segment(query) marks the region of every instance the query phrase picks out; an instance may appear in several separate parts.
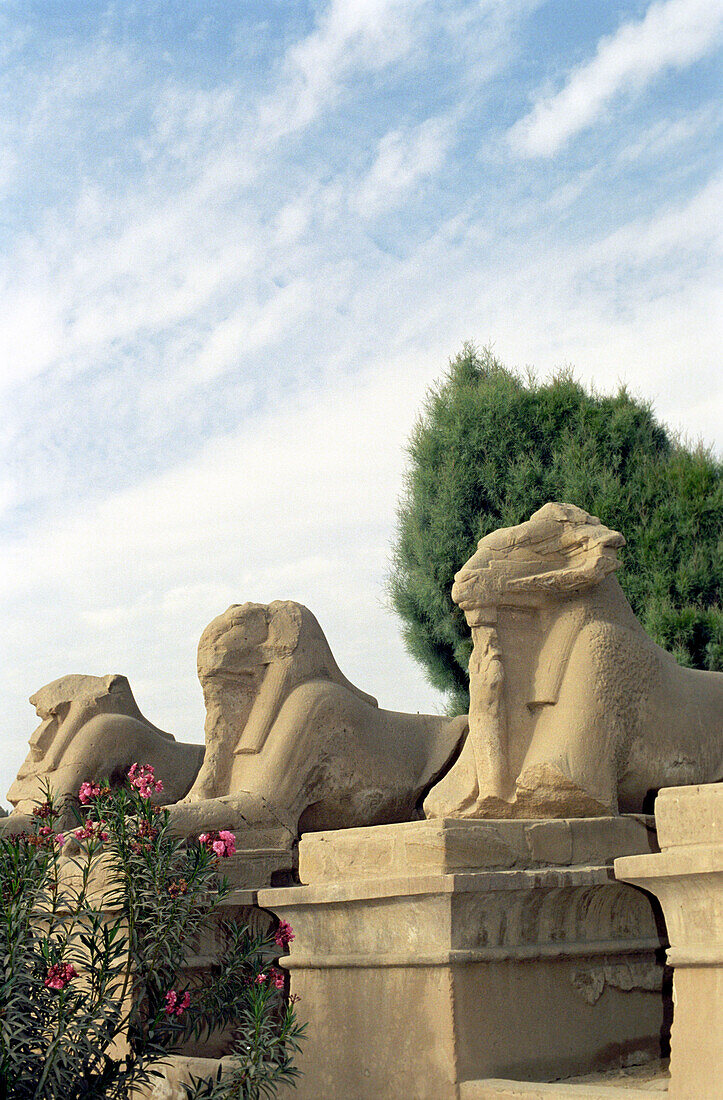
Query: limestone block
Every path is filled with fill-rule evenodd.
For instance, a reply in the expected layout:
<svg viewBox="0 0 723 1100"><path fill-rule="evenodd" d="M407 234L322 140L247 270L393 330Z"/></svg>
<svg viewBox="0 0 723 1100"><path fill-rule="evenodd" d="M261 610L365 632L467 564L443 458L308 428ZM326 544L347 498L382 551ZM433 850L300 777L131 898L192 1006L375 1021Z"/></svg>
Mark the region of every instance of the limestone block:
<svg viewBox="0 0 723 1100"><path fill-rule="evenodd" d="M226 1060L221 1059L180 1055L169 1055L154 1068L158 1075L153 1077L146 1085L136 1087L132 1093L132 1100L187 1100L188 1094L183 1085L190 1084L192 1078L198 1079L215 1080L218 1069Z"/></svg>
<svg viewBox="0 0 723 1100"><path fill-rule="evenodd" d="M546 1083L535 1083L499 1080L464 1082L460 1090L460 1100L664 1100L667 1093L667 1081L662 1080L659 1085L650 1088L632 1083L588 1083L569 1080Z"/></svg>
<svg viewBox="0 0 723 1100"><path fill-rule="evenodd" d="M423 874L539 867L559 865L611 865L615 855L657 850L654 817L642 815L625 815L617 818L603 818L538 821L484 821L468 819L436 819L367 828L305 834L299 848L299 877L306 884Z"/></svg>
<svg viewBox="0 0 723 1100"><path fill-rule="evenodd" d="M655 957L661 943L653 907L643 894L614 881L610 865L617 846L649 852L652 846L648 823L636 819L620 830L620 819L610 819L607 851L604 846L605 822L550 822L550 836L544 837L546 822L423 821L302 837L298 864L304 885L291 890L260 890L258 902L292 924L296 935L286 960L301 1019L309 1021L308 1036L299 1064L304 1074L296 1094L302 1100L341 1096L348 1100L458 1100L461 1082L489 1077L541 1080L658 1055L662 1020L662 967ZM595 864L572 863L573 854L588 850L605 857ZM532 857L530 844L538 851L569 862L552 863Z"/></svg>
<svg viewBox="0 0 723 1100"><path fill-rule="evenodd" d="M655 803L661 843L660 855L622 857L615 862L616 877L648 890L659 899L665 917L670 943L668 962L674 968L673 987L674 1011L671 1039L671 1100L692 1100L720 1095L723 1078L723 784L692 786L662 790Z"/></svg>

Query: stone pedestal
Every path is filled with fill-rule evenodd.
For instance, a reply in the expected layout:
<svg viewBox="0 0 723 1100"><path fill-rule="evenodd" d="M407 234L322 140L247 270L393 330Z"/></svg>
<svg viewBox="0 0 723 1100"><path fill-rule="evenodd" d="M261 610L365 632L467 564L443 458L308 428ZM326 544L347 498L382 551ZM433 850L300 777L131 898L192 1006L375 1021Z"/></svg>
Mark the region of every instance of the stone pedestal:
<svg viewBox="0 0 723 1100"><path fill-rule="evenodd" d="M305 835L299 849L300 888L260 891L258 902L292 924L296 935L284 964L291 970L291 990L300 996L297 1012L309 1027L299 1065L304 1075L295 1094L300 1100L445 1100L460 1097L460 1083L483 1078L546 1080L658 1055L663 1021L661 943L653 905L643 893L615 881L611 865L615 855L655 850L652 818L626 817L537 822L436 820Z"/></svg>
<svg viewBox="0 0 723 1100"><path fill-rule="evenodd" d="M662 789L656 801L656 815L661 851L658 855L622 857L615 862L616 877L650 891L660 900L667 926L670 945L667 962L674 968L673 988L674 1012L671 1039L671 1061L670 1100L697 1100L723 1096L723 784Z"/></svg>

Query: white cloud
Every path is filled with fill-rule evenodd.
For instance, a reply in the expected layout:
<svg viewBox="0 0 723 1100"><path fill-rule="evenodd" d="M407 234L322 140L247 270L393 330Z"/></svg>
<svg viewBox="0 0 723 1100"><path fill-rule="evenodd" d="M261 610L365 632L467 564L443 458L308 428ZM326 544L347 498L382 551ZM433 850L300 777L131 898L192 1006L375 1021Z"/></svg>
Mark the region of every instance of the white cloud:
<svg viewBox="0 0 723 1100"><path fill-rule="evenodd" d="M63 349L64 328L61 309L52 286L39 287L37 280L34 286L29 283L22 287L7 287L0 303L0 389L41 371L57 360Z"/></svg>
<svg viewBox="0 0 723 1100"><path fill-rule="evenodd" d="M396 206L425 177L437 173L443 163L453 138L453 123L450 117L428 119L408 131L396 130L387 133L380 139L376 157L367 175L363 178L350 197L350 207L365 217L371 217L383 210Z"/></svg>
<svg viewBox="0 0 723 1100"><path fill-rule="evenodd" d="M635 219L592 244L583 254L583 265L591 267L603 264L646 265L672 251L680 250L690 253L720 253L722 240L721 213L723 206L723 174L719 174L682 204L675 204L658 212L651 218Z"/></svg>
<svg viewBox="0 0 723 1100"><path fill-rule="evenodd" d="M630 163L646 159L660 158L671 153L680 154L687 143L697 139L703 139L716 133L720 125L723 114L718 104L707 104L675 119L665 118L658 120L641 132L637 133L634 139L620 149L617 160L623 164Z"/></svg>
<svg viewBox="0 0 723 1100"><path fill-rule="evenodd" d="M132 143L141 158L126 182L121 168L110 184L88 164L80 182L57 207L49 202L27 237L19 239L0 262L0 390L35 378L51 367L68 378L140 341L188 327L187 353L175 362L163 360L170 384L176 374L184 388L190 375L208 381L298 323L308 305L308 282L294 270L295 261L313 241L316 217L323 233L338 232L337 218L344 209L366 216L402 204L421 182L438 175L454 139L455 116L448 114L392 129L378 141L376 158L364 178L343 168L334 179L307 179L301 198L284 179L285 141L335 107L343 85L405 60L435 31L470 39L484 30L503 54L511 19L537 0L496 0L471 10L454 0L438 9L427 0L335 0L320 9L314 28L289 47L274 71L275 90L248 104L240 83L201 90L145 74L139 56L104 43L62 52L49 73L26 77L28 103L16 120L12 139L28 165L45 147L63 149L85 139L92 124L122 142L126 121L113 93L118 86L128 87L129 112L148 107L150 122ZM287 285L280 295L265 280L271 266ZM268 195L273 207L266 217L260 216L258 195Z"/></svg>
<svg viewBox="0 0 723 1100"><path fill-rule="evenodd" d="M324 108L334 103L345 80L355 72L378 70L405 56L414 42L413 19L423 0L332 0L320 16L314 31L290 48L282 66L284 78L278 90L263 102L258 113L257 126L264 142L276 140L310 124Z"/></svg>
<svg viewBox="0 0 723 1100"><path fill-rule="evenodd" d="M276 237L277 243L283 246L293 245L301 238L309 226L310 216L309 200L293 200L283 205L276 216Z"/></svg>
<svg viewBox="0 0 723 1100"><path fill-rule="evenodd" d="M312 289L306 279L298 279L279 289L259 306L249 302L215 326L199 352L191 358L179 379L181 385L201 385L237 365L245 357L283 340L294 326L300 326L313 302Z"/></svg>
<svg viewBox="0 0 723 1100"><path fill-rule="evenodd" d="M666 69L686 67L713 50L717 44L723 23L723 3L719 0L659 0L651 4L642 20L623 24L615 34L600 40L594 59L573 69L564 87L555 95L538 100L529 114L514 124L508 135L511 146L520 155L530 157L548 157L553 155L573 136L594 123L613 99L622 93L639 92Z"/></svg>
<svg viewBox="0 0 723 1100"><path fill-rule="evenodd" d="M138 66L123 49L116 54L105 44L61 55L51 72L29 83L30 104L13 131L14 141L28 160L30 143L77 141L77 118L103 118L92 97L105 94L110 103L116 86L131 83L130 105L152 97L152 126L138 142L144 173L119 191L85 180L69 208L49 212L0 264L0 285L9 288L0 307L0 388L30 379L62 361L65 373L81 372L90 357L101 358L109 349L196 319L203 307L219 329L195 363L178 365L182 376L197 366L202 377L220 373L242 346L257 350L269 340L276 319L290 325L302 310L303 281L268 300L265 293L254 316L216 304L234 283L243 285L242 298L255 297L269 261L269 247L294 245L308 227L308 218L290 196L273 226L260 224L254 197L270 180L283 197L283 181L275 177L279 142L291 131L301 130L333 105L344 81L405 56L414 41L414 16L422 0L331 0L308 35L290 46L279 66L279 86L251 110L233 85L200 92L172 82L144 86ZM434 152L421 130L418 172ZM216 368L209 368L209 355L218 348L224 353Z"/></svg>

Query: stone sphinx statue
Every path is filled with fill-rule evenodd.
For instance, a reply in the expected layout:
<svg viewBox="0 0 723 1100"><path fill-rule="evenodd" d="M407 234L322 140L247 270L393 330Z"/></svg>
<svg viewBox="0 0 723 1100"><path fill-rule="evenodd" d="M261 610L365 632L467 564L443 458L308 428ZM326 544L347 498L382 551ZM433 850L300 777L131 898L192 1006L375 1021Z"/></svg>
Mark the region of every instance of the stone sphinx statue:
<svg viewBox="0 0 723 1100"><path fill-rule="evenodd" d="M219 823L223 821L280 822L293 833L404 821L417 816L419 799L448 766L467 729L466 717L452 719L431 715L397 713L381 709L375 699L350 683L339 669L317 620L305 606L285 600L265 605L250 603L232 606L205 629L198 647L198 670L206 705L206 750L202 767L187 797L172 811L179 822Z"/></svg>
<svg viewBox="0 0 723 1100"><path fill-rule="evenodd" d="M456 575L451 597L464 611L475 644L471 657L469 734L457 761L428 795L423 805L427 817L572 817L637 812L649 807L650 795L663 787L716 781L723 777L723 674L682 668L644 633L614 575L624 538L572 504L548 503L521 525L493 532L480 541L476 552Z"/></svg>
<svg viewBox="0 0 723 1100"><path fill-rule="evenodd" d="M119 675L98 676L70 675L51 682L29 698L41 721L29 740L30 751L8 793L8 799L15 808L7 823L12 828L20 828L42 796L43 785L49 782L58 798L76 794L83 780L108 778L114 784L122 781L130 766L136 760L153 762L164 781L163 804L175 803L188 792L199 769L203 755L203 746L179 743L172 736L150 723L140 712L127 679Z"/></svg>
<svg viewBox="0 0 723 1100"><path fill-rule="evenodd" d="M419 815L418 803L455 754L467 728L466 718L451 719L430 715L396 713L380 709L376 700L351 684L339 669L317 620L308 609L293 602L234 605L205 628L198 647L198 670L207 710L206 745L182 744L147 721L139 711L125 676L68 676L49 684L30 698L43 722L30 738L30 752L7 796L16 809L7 822L11 830L22 828L48 780L58 796L75 795L84 779L121 782L133 762L152 763L165 788L159 801L170 806L177 830L183 834L216 827L281 827L284 833L403 821Z"/></svg>

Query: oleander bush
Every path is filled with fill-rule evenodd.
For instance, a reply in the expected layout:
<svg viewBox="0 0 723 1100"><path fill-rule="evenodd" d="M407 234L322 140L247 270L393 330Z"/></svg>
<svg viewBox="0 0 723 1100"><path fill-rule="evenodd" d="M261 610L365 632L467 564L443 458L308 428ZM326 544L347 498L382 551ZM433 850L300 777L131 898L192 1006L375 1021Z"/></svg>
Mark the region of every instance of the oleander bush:
<svg viewBox="0 0 723 1100"><path fill-rule="evenodd" d="M279 1083L293 1084L298 1072L293 1063L302 1033L286 993L284 973L274 965L294 934L283 921L274 933L262 934L226 921L219 925L226 947L207 984L191 983L185 972L186 956L229 892L229 882L219 874L221 860L234 853L235 837L228 832L204 834L190 845L171 836L168 811L159 809L151 798L162 786L149 766L132 766L125 789L113 790L106 784L83 783L74 809L78 827L64 834L57 831L62 812L48 789L45 801L34 809L32 828L20 835L0 835L0 1100L126 1100L134 1088L150 1081L165 1056L190 1039L200 1039L218 1027L233 1026L236 1041L225 1079L212 1082L197 1081L187 1087L188 1097L242 1097L246 1100L275 1096Z"/></svg>

